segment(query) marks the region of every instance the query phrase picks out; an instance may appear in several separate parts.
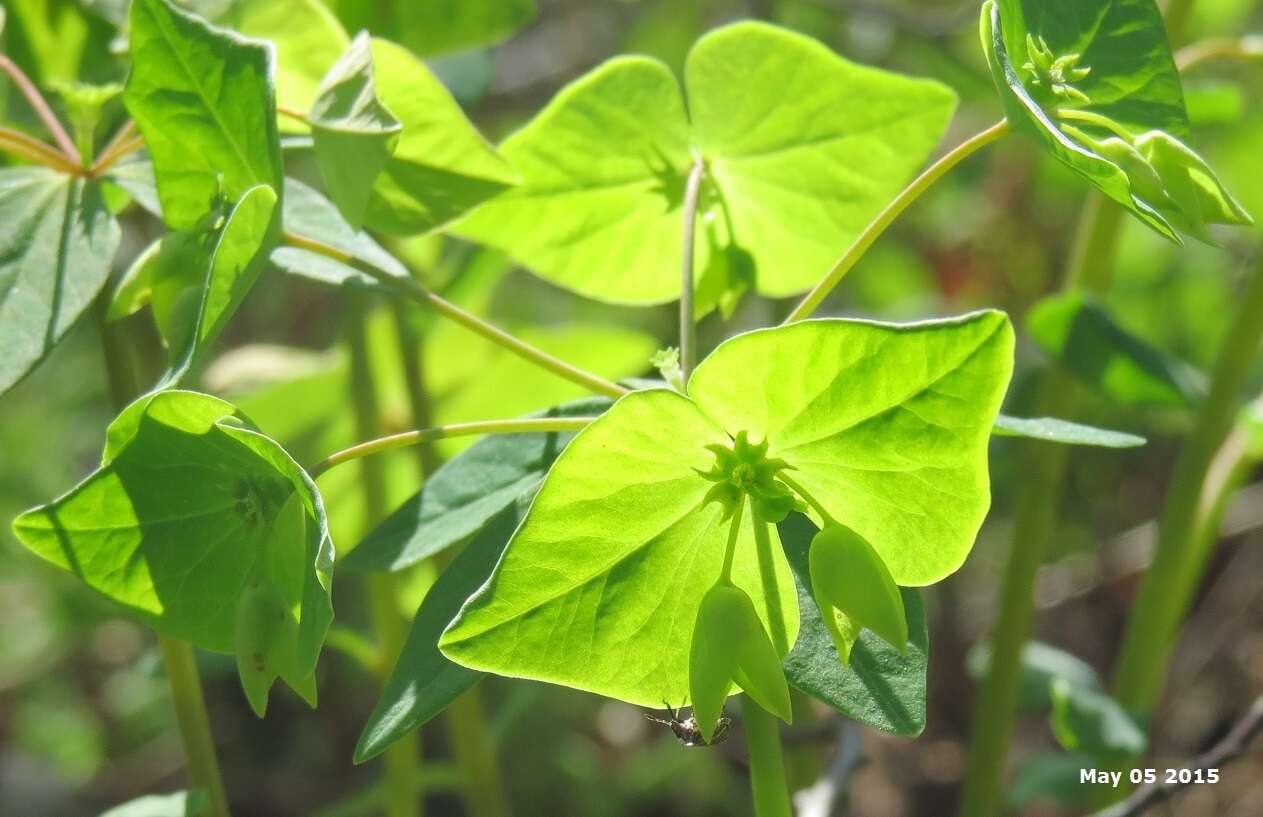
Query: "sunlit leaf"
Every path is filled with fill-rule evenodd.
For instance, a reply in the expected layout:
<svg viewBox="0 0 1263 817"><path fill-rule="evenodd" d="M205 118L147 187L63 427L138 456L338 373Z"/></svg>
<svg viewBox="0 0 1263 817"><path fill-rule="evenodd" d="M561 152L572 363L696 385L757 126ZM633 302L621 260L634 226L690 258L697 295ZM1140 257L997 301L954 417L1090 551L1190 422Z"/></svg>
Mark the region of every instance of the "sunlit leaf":
<svg viewBox="0 0 1263 817"><path fill-rule="evenodd" d="M461 233L504 250L545 279L588 296L617 303L648 304L679 297L684 183L696 155L707 163L695 261L703 286L713 257L727 253L745 257L753 271L735 282L773 297L809 288L927 158L955 107L955 95L939 83L905 77L850 63L810 38L761 23L743 22L701 37L690 53L684 75L688 111L677 80L663 63L644 57L613 58L562 90L534 120L503 143L504 156L521 171L524 184L490 202L457 227Z"/></svg>
<svg viewBox="0 0 1263 817"><path fill-rule="evenodd" d="M275 83L277 103L297 112L306 112L312 107L322 78L346 48L349 38L334 14L319 0L236 0L223 22L245 35L270 40L276 47ZM296 127L291 120L283 119L280 124L285 129Z"/></svg>
<svg viewBox="0 0 1263 817"><path fill-rule="evenodd" d="M1129 448L1143 446L1146 442L1145 438L1128 433L1085 425L1051 417L1023 418L999 415L994 426L995 436L1022 437L1056 443L1113 448Z"/></svg>
<svg viewBox="0 0 1263 817"><path fill-rule="evenodd" d="M8 390L46 356L91 303L107 280L121 236L118 224L105 207L98 186L42 168L0 169L0 394Z"/></svg>

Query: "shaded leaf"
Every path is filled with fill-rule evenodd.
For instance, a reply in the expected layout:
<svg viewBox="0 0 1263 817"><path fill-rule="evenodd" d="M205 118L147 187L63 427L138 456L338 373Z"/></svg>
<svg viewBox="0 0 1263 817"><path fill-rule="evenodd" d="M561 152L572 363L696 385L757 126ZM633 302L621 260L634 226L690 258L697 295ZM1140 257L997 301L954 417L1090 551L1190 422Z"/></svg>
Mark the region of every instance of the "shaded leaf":
<svg viewBox="0 0 1263 817"><path fill-rule="evenodd" d="M851 650L849 665L842 662L812 595L808 556L810 543L817 529L803 514L793 514L779 525L781 540L795 577L800 611L799 639L783 663L789 684L851 718L873 728L911 738L923 732L926 715L926 677L928 662L928 636L921 594L916 589L904 588L900 590L907 617L909 637L903 653L870 631L862 631Z"/></svg>
<svg viewBox="0 0 1263 817"><path fill-rule="evenodd" d="M1058 679L1052 683L1052 729L1059 744L1068 751L1082 753L1098 758L1121 758L1138 757L1144 753L1148 744L1144 731L1122 707L1108 695L1091 688Z"/></svg>
<svg viewBox="0 0 1263 817"><path fill-rule="evenodd" d="M140 129L154 164L163 217L172 229L196 228L220 200L237 201L252 187L262 184L280 192L283 174L275 112L273 46L215 27L164 0L134 0L131 11L130 42L133 63L124 94L125 103Z"/></svg>
<svg viewBox="0 0 1263 817"><path fill-rule="evenodd" d="M1021 437L1056 443L1114 448L1130 448L1146 445L1146 438L1129 433L1095 427L1051 417L1033 418L1023 418L998 415L993 432L996 436Z"/></svg>
<svg viewBox="0 0 1263 817"><path fill-rule="evenodd" d="M1085 807L1091 804L1093 792L1091 787L1082 785L1080 778L1081 770L1095 767L1096 759L1086 755L1061 752L1041 752L1027 758L1018 766L1004 798L1011 809L1020 810L1040 802L1049 802L1068 807Z"/></svg>
<svg viewBox="0 0 1263 817"><path fill-rule="evenodd" d="M46 356L92 302L109 277L110 267L121 238L119 226L104 204L98 186L45 169L32 167L0 170L0 351L0 394L8 390Z"/></svg>
<svg viewBox="0 0 1263 817"><path fill-rule="evenodd" d="M1102 683L1094 669L1081 659L1066 651L1039 641L1029 641L1023 648L1021 659L1021 676L1018 707L1024 712L1045 712L1051 705L1051 689L1055 682L1062 681L1076 687L1092 690L1102 689ZM967 656L966 667L971 679L980 680L985 677L989 669L991 655L990 644L984 641L976 643Z"/></svg>

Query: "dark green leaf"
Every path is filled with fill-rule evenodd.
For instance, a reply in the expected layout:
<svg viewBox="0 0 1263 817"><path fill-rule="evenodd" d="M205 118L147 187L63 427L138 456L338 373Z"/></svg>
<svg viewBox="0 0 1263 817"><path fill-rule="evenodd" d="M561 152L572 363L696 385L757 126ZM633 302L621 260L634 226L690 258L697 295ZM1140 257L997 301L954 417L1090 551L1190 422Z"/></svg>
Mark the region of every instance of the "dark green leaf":
<svg viewBox="0 0 1263 817"><path fill-rule="evenodd" d="M0 395L26 375L51 350L88 306L108 279L111 263L120 241L120 228L105 206L98 186L42 168L14 168L0 171Z"/></svg>
<svg viewBox="0 0 1263 817"><path fill-rule="evenodd" d="M924 730L926 714L926 676L928 661L928 634L920 591L910 588L901 588L910 636L904 654L869 630L863 631L852 648L849 666L843 664L811 593L808 553L816 528L804 515L792 514L778 526L782 543L795 577L799 601L800 625L798 641L784 661L785 674L793 686L867 726L904 736L917 736Z"/></svg>
<svg viewBox="0 0 1263 817"><path fill-rule="evenodd" d="M454 700L484 677L485 673L466 668L449 660L438 649L439 637L469 597L488 579L533 496L533 489L513 499L489 517L456 558L443 572L428 592L414 620L400 657L384 687L382 694L361 735L355 751L355 763L363 762L382 752L391 744L437 715Z"/></svg>
<svg viewBox="0 0 1263 817"><path fill-rule="evenodd" d="M283 650L273 646L285 659L268 667L314 704L313 670L332 615L330 592L333 552L322 502L315 485L279 445L251 428L230 404L206 395L181 391L160 391L141 398L125 409L109 426L102 465L75 488L51 503L26 512L13 523L14 534L33 552L67 570L162 633L220 652L239 652L238 607L248 586L266 585L282 603L287 637Z"/></svg>
<svg viewBox="0 0 1263 817"><path fill-rule="evenodd" d="M273 46L215 27L163 0L134 0L131 12L130 42L133 64L123 97L140 129L153 160L164 219L174 229L194 229L220 200L237 201L251 188L262 183L280 192L283 174L275 111Z"/></svg>
<svg viewBox="0 0 1263 817"><path fill-rule="evenodd" d="M377 97L374 86L371 41L366 31L362 32L324 78L308 119L312 127L316 155L329 195L351 227L359 228L362 224L376 180L393 154L402 129L401 124Z"/></svg>
<svg viewBox="0 0 1263 817"><path fill-rule="evenodd" d="M1015 813L1023 813L1026 808L1040 802L1050 802L1066 807L1087 806L1091 802L1092 788L1081 784L1080 773L1082 769L1093 768L1097 761L1090 756L1061 752L1042 752L1025 759L1018 768L1006 793L1006 802Z"/></svg>
<svg viewBox="0 0 1263 817"><path fill-rule="evenodd" d="M1024 646L1021 658L1021 677L1019 706L1023 711L1034 712L1047 711L1051 704L1051 686L1058 680L1064 681L1076 687L1093 690L1102 688L1100 678L1088 664L1068 652L1038 641L1031 641ZM979 642L969 652L966 664L970 676L976 680L982 679L988 671L990 660L990 645L986 642Z"/></svg>
<svg viewBox="0 0 1263 817"><path fill-rule="evenodd" d="M1074 375L1122 405L1187 406L1196 392L1192 373L1180 364L1169 360L1164 354L1119 326L1104 308L1077 292L1047 297L1032 307L1027 317L1027 331L1035 342L1050 356Z"/></svg>
<svg viewBox="0 0 1263 817"><path fill-rule="evenodd" d="M573 433L552 432L489 436L460 453L434 473L419 492L372 531L344 560L343 565L350 570L400 570L442 551L469 537L505 508L524 497L533 496L552 463L573 437ZM556 417L597 416L610 406L610 401L601 397L576 401L533 416Z"/></svg>
<svg viewBox="0 0 1263 817"><path fill-rule="evenodd" d="M1068 751L1077 752L1100 758L1128 758L1141 756L1147 748L1147 739L1144 731L1122 707L1107 694L1059 678L1052 685L1052 729L1059 744Z"/></svg>
<svg viewBox="0 0 1263 817"><path fill-rule="evenodd" d="M1113 430L1099 428L1051 417L1033 418L1021 418L1004 415L998 415L993 432L996 436L1022 437L1055 443L1113 448L1129 448L1142 446L1147 442L1144 437Z"/></svg>

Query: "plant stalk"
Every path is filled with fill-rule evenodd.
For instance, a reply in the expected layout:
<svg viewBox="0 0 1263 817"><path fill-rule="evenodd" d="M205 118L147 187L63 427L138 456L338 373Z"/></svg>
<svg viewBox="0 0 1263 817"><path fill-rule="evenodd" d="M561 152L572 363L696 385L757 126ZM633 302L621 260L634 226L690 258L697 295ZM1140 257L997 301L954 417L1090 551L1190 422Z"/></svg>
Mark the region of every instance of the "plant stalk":
<svg viewBox="0 0 1263 817"><path fill-rule="evenodd" d="M808 293L783 322L786 324L809 318L825 299L872 245L911 203L915 201L939 179L964 159L1008 133L1010 129L1007 119L1001 121L962 142L926 169L890 202L861 233L820 282Z"/></svg>
<svg viewBox="0 0 1263 817"><path fill-rule="evenodd" d="M82 158L77 148L65 129L55 115L45 99L25 73L6 55L0 53L0 70L7 74L26 99L38 117L48 130L61 151L74 167L82 166Z"/></svg>
<svg viewBox="0 0 1263 817"><path fill-rule="evenodd" d="M474 435L562 431L577 431L594 421L596 417L575 417L571 418L534 418L469 422L408 431L371 439L335 453L308 469L309 474L315 479L334 466L370 455L445 438Z"/></svg>
<svg viewBox="0 0 1263 817"><path fill-rule="evenodd" d="M686 384L696 360L696 329L694 300L695 292L694 267L694 250L697 206L706 165L700 156L695 159L687 179L683 205L683 227L681 293L679 304L679 348L682 379Z"/></svg>
<svg viewBox="0 0 1263 817"><path fill-rule="evenodd" d="M433 309L443 315L528 361L561 377L572 381L595 393L617 398L627 394L630 390L559 359L521 340L439 296L412 279L395 276L347 252L313 239L287 232L284 237L288 245L325 256L365 273L394 292Z"/></svg>
<svg viewBox="0 0 1263 817"><path fill-rule="evenodd" d="M27 160L67 173L76 173L78 168L70 163L68 159L54 148L35 138L16 130L0 126L0 149Z"/></svg>
<svg viewBox="0 0 1263 817"><path fill-rule="evenodd" d="M779 727L774 716L763 709L747 695L742 695L741 702L744 728L748 752L755 817L793 817L790 793L788 788Z"/></svg>
<svg viewBox="0 0 1263 817"><path fill-rule="evenodd" d="M363 293L350 293L349 301L350 310L347 340L350 362L351 395L358 435L368 437L378 432L380 414L376 390L370 365L364 316L366 307ZM388 817L421 817L423 812L422 799L415 790L415 781L421 772L419 732L395 742L383 755L387 795L386 810ZM372 575L369 580L372 619L378 642L377 673L383 681L389 676L402 649L406 635L407 623L398 607L394 574L385 573ZM361 460L361 484L363 492L366 532L384 518L388 509L385 476L380 459L366 458Z"/></svg>
<svg viewBox="0 0 1263 817"><path fill-rule="evenodd" d="M1236 310L1212 372L1209 391L1198 411L1193 431L1180 453L1164 504L1153 563L1142 579L1128 621L1113 681L1113 692L1121 704L1135 714L1146 715L1156 703L1164 685L1167 663L1217 537L1197 535L1208 509L1203 499L1217 454L1224 445L1240 410L1242 391L1263 339L1263 255L1259 256L1237 301Z"/></svg>
<svg viewBox="0 0 1263 817"><path fill-rule="evenodd" d="M203 789L209 798L209 811L205 817L230 817L227 797L220 770L200 677L192 645L158 633L158 640L172 696L186 759L189 787ZM110 396L116 410L121 410L140 393L141 388L120 327L106 323L107 294L98 298L95 311L99 329Z"/></svg>

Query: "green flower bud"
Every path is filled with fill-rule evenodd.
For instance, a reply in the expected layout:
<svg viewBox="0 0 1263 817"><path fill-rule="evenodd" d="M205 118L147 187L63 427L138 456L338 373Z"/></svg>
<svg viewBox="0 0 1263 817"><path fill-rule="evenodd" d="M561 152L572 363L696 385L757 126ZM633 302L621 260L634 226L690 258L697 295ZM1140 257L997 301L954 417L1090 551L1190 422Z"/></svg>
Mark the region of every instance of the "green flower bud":
<svg viewBox="0 0 1263 817"><path fill-rule="evenodd" d="M1206 228L1206 224L1253 224L1251 216L1228 192L1206 161L1181 141L1162 131L1151 131L1138 137L1135 142L1136 149L1143 155L1161 179L1168 195L1178 209L1176 214L1166 214L1178 228L1208 243L1213 243Z"/></svg>
<svg viewBox="0 0 1263 817"><path fill-rule="evenodd" d="M854 530L841 525L830 525L816 534L809 549L809 567L813 594L844 663L848 663L851 649L861 629L868 628L902 652L906 650L908 634L904 605L899 590L883 560L870 543Z"/></svg>
<svg viewBox="0 0 1263 817"><path fill-rule="evenodd" d="M715 445L705 447L715 455L715 462L708 471L697 471L701 476L716 483L705 496L704 502L719 502L725 508L724 519L729 518L743 499L749 495L756 520L774 524L780 522L793 510L805 507L777 477L780 472L791 467L783 459L767 457L768 442L753 444L749 442L747 433L743 431L738 433L731 446Z"/></svg>
<svg viewBox="0 0 1263 817"><path fill-rule="evenodd" d="M768 636L749 596L734 585L722 581L710 589L703 598L698 612L690 650L690 692L695 720L706 741L710 742L722 715L724 702L736 684L762 707L788 723L793 720L788 687L781 665L781 658Z"/></svg>
<svg viewBox="0 0 1263 817"><path fill-rule="evenodd" d="M297 622L278 592L268 583L257 580L244 589L239 598L235 623L237 663L240 680L248 701L258 717L265 716L270 687L292 661L293 647L297 632Z"/></svg>

